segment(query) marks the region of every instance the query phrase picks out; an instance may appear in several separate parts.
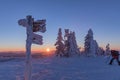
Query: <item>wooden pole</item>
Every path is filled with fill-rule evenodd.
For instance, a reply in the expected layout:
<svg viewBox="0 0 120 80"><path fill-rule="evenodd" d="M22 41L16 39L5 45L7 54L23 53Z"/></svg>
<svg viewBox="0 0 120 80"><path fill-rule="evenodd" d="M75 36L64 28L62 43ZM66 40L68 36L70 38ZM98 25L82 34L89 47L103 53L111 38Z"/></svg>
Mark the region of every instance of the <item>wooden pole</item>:
<svg viewBox="0 0 120 80"><path fill-rule="evenodd" d="M33 36L33 33L32 28L33 24L31 23L33 23L32 16L27 16L26 19L27 19L28 25L26 29L27 38L26 43L26 62L25 66L26 64L25 69L25 80L31 80L32 77L31 76L32 69L31 58L31 48Z"/></svg>

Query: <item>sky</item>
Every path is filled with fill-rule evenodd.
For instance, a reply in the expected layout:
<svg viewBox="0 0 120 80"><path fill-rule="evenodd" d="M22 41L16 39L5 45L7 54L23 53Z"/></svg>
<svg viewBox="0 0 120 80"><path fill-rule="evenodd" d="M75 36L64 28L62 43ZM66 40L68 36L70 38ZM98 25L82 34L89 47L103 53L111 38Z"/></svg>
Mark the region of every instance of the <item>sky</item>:
<svg viewBox="0 0 120 80"><path fill-rule="evenodd" d="M63 35L64 33L64 29L70 29L71 31L75 31L76 35L76 39L79 47L84 47L84 38L87 33L90 27L93 31L94 35L94 39L98 42L99 46L103 47L104 48L108 43L110 44L110 48L113 49L120 50L120 36L119 38L120 30L120 1L118 0L0 0L0 51L25 51L26 37L26 28L19 25L18 24L18 20L21 19L26 18L27 15L32 15L32 17L36 20L46 19L46 25L47 31L44 33L40 33L38 34L43 35L43 40L44 44L42 45L37 45L33 44L32 47L32 51L42 51L47 49L48 48L52 49L51 50L55 49L54 45L56 41L58 30L58 28L62 28Z"/></svg>

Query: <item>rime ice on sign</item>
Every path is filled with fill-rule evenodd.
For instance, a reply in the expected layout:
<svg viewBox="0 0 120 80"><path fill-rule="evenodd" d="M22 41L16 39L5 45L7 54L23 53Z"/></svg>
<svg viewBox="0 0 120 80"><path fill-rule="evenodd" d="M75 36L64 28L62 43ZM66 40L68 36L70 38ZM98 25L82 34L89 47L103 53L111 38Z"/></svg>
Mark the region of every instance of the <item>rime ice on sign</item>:
<svg viewBox="0 0 120 80"><path fill-rule="evenodd" d="M47 21L45 20L36 20L38 21L34 21L33 24L33 32L38 32L39 31L44 33L46 31L46 27L44 26L46 26L45 22Z"/></svg>
<svg viewBox="0 0 120 80"><path fill-rule="evenodd" d="M42 40L43 41L42 37L43 39L43 36L36 34L33 33L33 43L36 44L42 45L43 44Z"/></svg>
<svg viewBox="0 0 120 80"><path fill-rule="evenodd" d="M31 47L32 43L40 45L44 44L43 43L42 40L43 42L42 36L38 34L33 33L36 32L40 32L44 33L46 30L46 23L45 25L46 21L47 20L41 20L33 21L35 20L31 17L33 16L28 16L24 19L22 19L18 20L18 24L26 28L27 39L26 42L26 59L25 74L25 78L24 76L25 80L31 80L31 72L32 68L31 63Z"/></svg>

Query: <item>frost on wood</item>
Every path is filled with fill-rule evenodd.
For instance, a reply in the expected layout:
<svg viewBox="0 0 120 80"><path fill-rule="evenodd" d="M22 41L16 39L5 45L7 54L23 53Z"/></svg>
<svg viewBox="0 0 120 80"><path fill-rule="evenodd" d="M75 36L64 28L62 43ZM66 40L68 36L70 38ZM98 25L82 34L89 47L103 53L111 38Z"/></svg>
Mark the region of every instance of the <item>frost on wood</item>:
<svg viewBox="0 0 120 80"><path fill-rule="evenodd" d="M30 15L25 18L27 19L22 19L18 20L18 24L26 28L27 39L26 40L26 61L24 79L27 80L31 80L32 67L31 60L31 47L32 43L36 44L41 45L43 44L42 40L42 36L38 34L34 33L35 32L40 32L44 33L46 30L46 23L45 25L46 20L40 20L34 21L34 18L33 20L32 15L31 17Z"/></svg>
<svg viewBox="0 0 120 80"><path fill-rule="evenodd" d="M20 19L19 21L18 19L18 24L24 27L28 27L29 26L26 19Z"/></svg>
<svg viewBox="0 0 120 80"><path fill-rule="evenodd" d="M45 19L42 20L38 20L33 22L33 32L39 31L40 32L44 33L46 30L46 23L45 25L46 21Z"/></svg>
<svg viewBox="0 0 120 80"><path fill-rule="evenodd" d="M42 45L43 43L43 38L42 40L43 36L33 33L33 38L32 43Z"/></svg>

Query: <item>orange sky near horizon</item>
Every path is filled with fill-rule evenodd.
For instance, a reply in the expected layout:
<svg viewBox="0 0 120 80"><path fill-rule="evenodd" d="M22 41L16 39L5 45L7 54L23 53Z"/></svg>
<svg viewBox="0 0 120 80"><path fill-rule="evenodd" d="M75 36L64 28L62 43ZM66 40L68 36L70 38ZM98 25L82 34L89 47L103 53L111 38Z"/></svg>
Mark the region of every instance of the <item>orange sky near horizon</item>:
<svg viewBox="0 0 120 80"><path fill-rule="evenodd" d="M7 52L12 51L10 52L19 51L26 51L25 47L11 47L7 46L9 47L0 47L0 52ZM49 48L51 50L49 51L54 51L56 49L52 47L43 47L36 46L32 46L31 49L31 51L36 52L47 52L45 51Z"/></svg>
<svg viewBox="0 0 120 80"><path fill-rule="evenodd" d="M55 47L49 46L32 46L31 49L31 51L36 52L47 52L48 47L50 50L50 51L54 51L55 49ZM25 47L15 47L3 46L5 47L0 47L0 52L7 52L12 51L10 52L14 51L12 52L17 51L26 51ZM119 47L119 46L112 45L113 46L109 48L111 49L118 50L120 50ZM105 51L105 47L103 47L104 49ZM83 49L83 48L82 47L82 49Z"/></svg>

